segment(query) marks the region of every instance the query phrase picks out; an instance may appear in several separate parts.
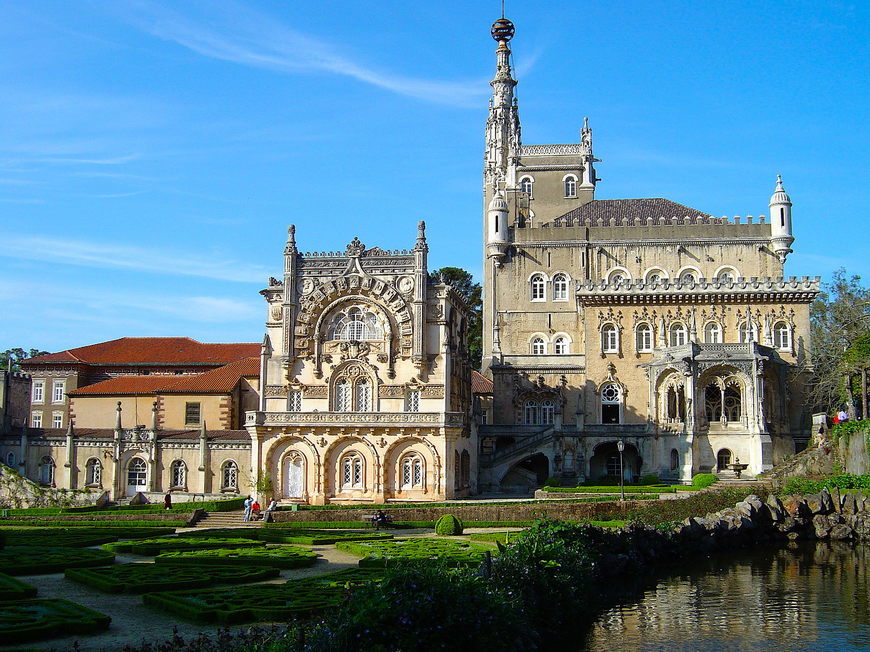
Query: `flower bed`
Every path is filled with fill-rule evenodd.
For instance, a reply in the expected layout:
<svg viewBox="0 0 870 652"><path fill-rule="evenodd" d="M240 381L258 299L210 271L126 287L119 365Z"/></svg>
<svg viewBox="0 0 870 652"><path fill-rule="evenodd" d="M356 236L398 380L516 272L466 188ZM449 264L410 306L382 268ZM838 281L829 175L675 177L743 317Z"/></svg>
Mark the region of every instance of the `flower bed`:
<svg viewBox="0 0 870 652"><path fill-rule="evenodd" d="M242 538L210 538L188 537L184 538L168 537L162 538L115 542L102 545L103 549L113 552L152 556L165 552L229 548L233 549L263 547L266 543Z"/></svg>
<svg viewBox="0 0 870 652"><path fill-rule="evenodd" d="M19 600L27 598L35 597L37 593L37 588L0 572L0 601Z"/></svg>
<svg viewBox="0 0 870 652"><path fill-rule="evenodd" d="M5 645L45 639L58 635L81 634L88 634L107 629L111 621L109 617L69 601L57 599L31 599L15 602L0 602L0 640Z"/></svg>
<svg viewBox="0 0 870 652"><path fill-rule="evenodd" d="M490 546L482 546L462 541L425 538L397 539L386 541L352 542L337 542L336 548L363 557L358 564L362 567L382 567L393 560L440 560L459 565L470 565L479 564L483 559L486 551L491 551Z"/></svg>
<svg viewBox="0 0 870 652"><path fill-rule="evenodd" d="M338 607L345 599L349 590L360 584L378 580L381 576L379 572L361 569L352 569L317 577L290 581L284 584L272 584L193 591L148 593L143 598L144 603L185 619L203 623L236 624L263 621L280 621L302 617Z"/></svg>
<svg viewBox="0 0 870 652"><path fill-rule="evenodd" d="M180 566L146 563L132 563L92 569L68 569L65 574L68 579L87 585L107 593L140 593L198 588L220 584L240 584L264 580L277 577L280 572L278 568L270 567L247 568L235 566Z"/></svg>
<svg viewBox="0 0 870 652"><path fill-rule="evenodd" d="M0 551L0 572L12 575L44 574L61 572L68 568L76 568L108 565L114 562L114 553L103 550L55 547L44 546L40 547L34 546L9 546Z"/></svg>
<svg viewBox="0 0 870 652"><path fill-rule="evenodd" d="M312 565L316 562L318 555L312 551L292 546L275 546L277 547L254 548L214 549L165 552L154 558L158 564L221 565L269 566L287 569L304 567Z"/></svg>

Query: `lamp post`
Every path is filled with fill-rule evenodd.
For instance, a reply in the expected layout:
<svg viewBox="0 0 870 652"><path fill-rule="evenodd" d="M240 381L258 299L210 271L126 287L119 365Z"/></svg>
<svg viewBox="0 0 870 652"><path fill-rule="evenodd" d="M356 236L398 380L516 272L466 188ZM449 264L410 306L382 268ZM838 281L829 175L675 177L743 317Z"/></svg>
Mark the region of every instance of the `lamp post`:
<svg viewBox="0 0 870 652"><path fill-rule="evenodd" d="M621 501L625 502L624 479L623 454L625 447L624 440L617 440L617 448L619 453L620 459L620 479Z"/></svg>

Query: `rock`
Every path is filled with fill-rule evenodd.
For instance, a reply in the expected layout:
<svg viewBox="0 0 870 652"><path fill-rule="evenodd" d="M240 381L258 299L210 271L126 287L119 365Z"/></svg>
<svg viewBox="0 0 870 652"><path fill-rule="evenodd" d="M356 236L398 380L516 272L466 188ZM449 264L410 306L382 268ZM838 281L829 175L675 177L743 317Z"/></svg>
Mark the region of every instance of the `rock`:
<svg viewBox="0 0 870 652"><path fill-rule="evenodd" d="M769 511L771 520L775 522L781 522L787 515L782 503L776 495L771 494L766 501L766 505Z"/></svg>
<svg viewBox="0 0 870 652"><path fill-rule="evenodd" d="M850 539L853 534L852 530L847 525L843 524L837 524L830 529L829 536L830 540L843 540Z"/></svg>
<svg viewBox="0 0 870 652"><path fill-rule="evenodd" d="M783 508L789 516L793 517L809 515L809 511L806 504L800 496L791 495L786 497L782 502Z"/></svg>
<svg viewBox="0 0 870 652"><path fill-rule="evenodd" d="M822 502L822 510L827 510L822 513L829 514L839 510L835 508L835 502L829 491L823 490L819 495Z"/></svg>
<svg viewBox="0 0 870 652"><path fill-rule="evenodd" d="M786 533L793 532L797 529L798 525L797 520L793 517L789 516L785 516L781 521L777 523L775 527L779 532Z"/></svg>
<svg viewBox="0 0 870 652"><path fill-rule="evenodd" d="M755 507L751 504L746 501L741 502L736 504L734 509L742 516L747 518L752 519L756 517L757 511Z"/></svg>
<svg viewBox="0 0 870 652"><path fill-rule="evenodd" d="M846 493L842 499L842 513L847 514L853 515L858 513L857 503L856 499L855 494L851 493Z"/></svg>
<svg viewBox="0 0 870 652"><path fill-rule="evenodd" d="M812 521L816 537L820 539L826 539L832 529L832 525L828 516L821 514L817 514L813 517Z"/></svg>

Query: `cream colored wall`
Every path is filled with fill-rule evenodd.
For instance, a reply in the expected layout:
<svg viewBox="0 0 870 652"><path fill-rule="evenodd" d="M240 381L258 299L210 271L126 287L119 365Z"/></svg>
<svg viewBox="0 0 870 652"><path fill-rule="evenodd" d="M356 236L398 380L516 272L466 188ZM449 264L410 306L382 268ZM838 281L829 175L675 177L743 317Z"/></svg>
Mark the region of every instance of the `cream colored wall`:
<svg viewBox="0 0 870 652"><path fill-rule="evenodd" d="M161 398L161 409L164 429L199 429L201 424L185 424L185 417L186 402L200 402L200 418L205 420L208 429L230 429L231 405L231 397L227 394L193 394L189 395L175 394L163 394Z"/></svg>
<svg viewBox="0 0 870 652"><path fill-rule="evenodd" d="M70 398L70 408L73 415L75 428L114 428L116 424L117 404L121 401L122 415L122 427L131 428L136 425L144 425L150 429L152 421L152 405L157 399L155 395L146 395L142 396L78 396Z"/></svg>

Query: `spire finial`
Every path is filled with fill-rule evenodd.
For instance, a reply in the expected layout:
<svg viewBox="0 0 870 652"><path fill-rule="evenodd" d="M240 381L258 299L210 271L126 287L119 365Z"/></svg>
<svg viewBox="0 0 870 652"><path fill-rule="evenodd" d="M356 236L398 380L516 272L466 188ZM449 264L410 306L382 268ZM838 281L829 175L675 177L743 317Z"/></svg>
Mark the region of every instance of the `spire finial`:
<svg viewBox="0 0 870 652"><path fill-rule="evenodd" d="M506 43L512 39L515 33L515 28L512 22L508 19L504 17L504 11L502 11L502 17L496 20L491 27L491 34L494 40L500 43L504 42Z"/></svg>
<svg viewBox="0 0 870 652"><path fill-rule="evenodd" d="M287 240L285 248L285 253L297 253L295 234L296 228L294 224L290 224L288 228L288 233Z"/></svg>
<svg viewBox="0 0 870 652"><path fill-rule="evenodd" d="M777 174L777 190L784 190L783 185L782 178L781 174Z"/></svg>

